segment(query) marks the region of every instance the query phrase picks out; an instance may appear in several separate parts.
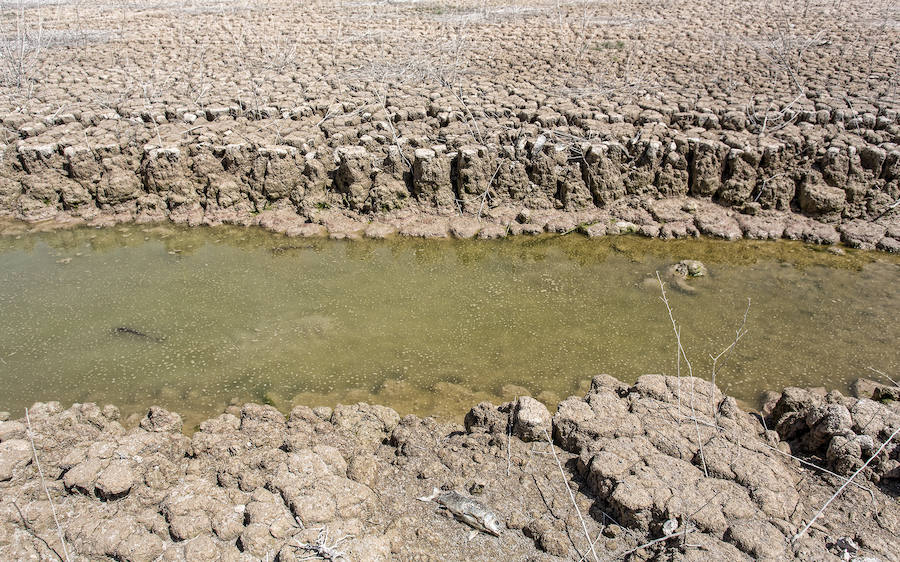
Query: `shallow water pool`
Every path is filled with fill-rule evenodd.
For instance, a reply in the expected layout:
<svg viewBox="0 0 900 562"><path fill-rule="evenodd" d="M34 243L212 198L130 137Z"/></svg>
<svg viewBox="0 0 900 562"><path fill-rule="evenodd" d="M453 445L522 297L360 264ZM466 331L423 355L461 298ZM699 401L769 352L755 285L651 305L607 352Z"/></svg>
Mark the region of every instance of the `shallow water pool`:
<svg viewBox="0 0 900 562"><path fill-rule="evenodd" d="M791 242L658 241L626 236L591 241L577 235L486 241L419 240L351 241L292 239L254 229L197 228L154 225L63 231L0 238L0 408L19 416L34 401L115 403L128 415L156 404L185 414L190 425L218 413L231 401L264 401L287 411L292 404L322 405L366 401L389 405L400 412L459 418L479 400L500 401L527 392L551 404L583 389L592 375L605 372L630 382L642 373L675 373L675 340L654 274L680 259L701 259L710 275L689 281L693 294L668 285L669 298L696 375L709 378L712 355L730 345L751 298L746 334L716 378L727 393L752 403L763 390L792 385L821 385L842 390L857 376L875 377L867 366L895 375L900 367L900 296L900 257L847 250L846 256Z"/></svg>

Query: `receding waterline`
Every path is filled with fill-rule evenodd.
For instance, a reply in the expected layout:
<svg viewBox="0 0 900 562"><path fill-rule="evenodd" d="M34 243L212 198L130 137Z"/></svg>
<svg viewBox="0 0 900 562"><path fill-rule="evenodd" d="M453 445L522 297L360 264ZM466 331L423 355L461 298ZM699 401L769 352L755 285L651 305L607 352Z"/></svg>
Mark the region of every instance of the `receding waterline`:
<svg viewBox="0 0 900 562"><path fill-rule="evenodd" d="M342 241L292 239L249 228L192 229L158 225L74 230L0 238L0 409L17 411L36 401L115 403L127 414L157 403L199 420L217 414L230 401L265 401L287 411L293 404L321 405L365 401L388 405L403 413L458 417L480 400L501 400L526 392L552 403L580 390L594 373L608 373L629 381L644 373L674 373L674 340L654 275L680 259L700 259L710 268L708 277L690 281L692 294L671 286L669 296L696 374L709 377L710 353L717 354L733 340L749 298L752 302L745 337L716 378L726 392L752 402L761 390L793 385L843 389L869 367L896 372L899 365L900 259L886 254L854 252L838 256L800 243L696 240L666 242L630 237L590 240L577 236L525 238L497 241Z"/></svg>

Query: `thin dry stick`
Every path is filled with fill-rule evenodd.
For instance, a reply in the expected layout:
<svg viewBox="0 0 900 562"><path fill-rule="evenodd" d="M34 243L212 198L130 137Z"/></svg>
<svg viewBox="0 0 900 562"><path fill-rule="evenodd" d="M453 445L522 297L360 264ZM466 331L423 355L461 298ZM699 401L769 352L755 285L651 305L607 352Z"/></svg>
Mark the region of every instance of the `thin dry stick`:
<svg viewBox="0 0 900 562"><path fill-rule="evenodd" d="M859 473L863 470L878 456L900 431L899 426L891 435L867 461L855 472L840 487L807 524L807 525L792 538L790 542L794 542L802 536L824 512L830 504L852 481Z"/></svg>
<svg viewBox="0 0 900 562"><path fill-rule="evenodd" d="M10 502L19 514L22 524L26 531L30 533L36 540L40 540L48 549L56 555L59 560L63 561L63 558L54 547L53 547L42 537L38 535L25 517L21 509L15 501Z"/></svg>
<svg viewBox="0 0 900 562"><path fill-rule="evenodd" d="M623 558L637 551L647 547L667 540L673 538L677 537L680 535L685 535L689 532L694 531L693 527L688 530L686 526L684 530L678 530L674 532L653 540L623 553L621 556Z"/></svg>
<svg viewBox="0 0 900 562"><path fill-rule="evenodd" d="M714 391L716 384L716 377L718 360L724 356L722 361L722 365L718 365L718 369L722 367L730 356L730 352L734 349L740 340L747 332L745 327L752 300L748 297L748 304L744 314L742 324L736 332L736 336L734 340L731 344L715 357L710 354L710 357L713 361L711 382L712 381L713 388L710 393L710 399L711 415L715 416L714 397Z"/></svg>
<svg viewBox="0 0 900 562"><path fill-rule="evenodd" d="M58 534L66 561L69 562L70 558L68 553L67 548L58 518L54 503L47 488L41 466L39 462L34 441L32 425L31 424L28 410L26 407L25 411L29 437L33 452L35 463L38 470L42 486L45 493L50 504L55 524L57 528Z"/></svg>
<svg viewBox="0 0 900 562"><path fill-rule="evenodd" d="M478 213L478 220L481 221L481 216L483 209L491 190L491 186L501 168L503 163L501 162L497 167L482 195L480 196L481 200Z"/></svg>
<svg viewBox="0 0 900 562"><path fill-rule="evenodd" d="M900 388L900 383L894 380L883 372L879 370L875 369L871 367L866 367L870 370L882 376L888 380L893 384L899 388Z"/></svg>
<svg viewBox="0 0 900 562"><path fill-rule="evenodd" d="M812 468L826 473L846 482L849 482L849 478L833 472L825 468L783 451L766 443L763 443L764 446L774 451L786 456ZM870 494L874 503L875 500L874 493L872 489L856 482L852 482L853 485Z"/></svg>
<svg viewBox="0 0 900 562"><path fill-rule="evenodd" d="M512 427L511 419L508 423L507 432L507 457L506 476L509 477L510 475L511 455L510 451ZM518 400L518 397L515 399Z"/></svg>
<svg viewBox="0 0 900 562"><path fill-rule="evenodd" d="M664 289L664 285L657 270L656 274L662 295L661 298L665 305L676 336L677 348L680 357L684 359L689 371L689 376L691 380L691 398L690 407L697 435L697 440L705 477L709 476L703 449L703 444L700 433L699 426L697 422L693 404L694 388L694 380L691 363L687 357L681 342L680 331L678 327ZM680 389L680 363L678 367L679 384Z"/></svg>
<svg viewBox="0 0 900 562"><path fill-rule="evenodd" d="M561 463L558 456L555 451L555 448L549 434L546 429L542 429L550 447L551 451L559 469L563 482L578 516L591 552L595 561L600 562L589 533L584 519L577 504L575 497L570 487Z"/></svg>

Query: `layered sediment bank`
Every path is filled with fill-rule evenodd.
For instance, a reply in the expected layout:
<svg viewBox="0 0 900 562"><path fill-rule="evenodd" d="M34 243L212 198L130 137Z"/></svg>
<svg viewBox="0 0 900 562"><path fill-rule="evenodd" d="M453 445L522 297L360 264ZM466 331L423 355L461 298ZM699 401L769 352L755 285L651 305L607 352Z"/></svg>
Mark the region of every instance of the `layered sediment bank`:
<svg viewBox="0 0 900 562"><path fill-rule="evenodd" d="M0 213L20 219L61 223L169 220L190 224L256 224L293 235L386 236L393 232L414 236L496 237L519 233L584 231L592 237L626 230L667 238L704 234L727 238L790 238L896 251L900 245L900 106L897 101L896 13L853 1L786 11L765 3L695 2L664 7L635 2L597 5L531 1L513 7L494 2L282 3L230 5L214 2L123 6L113 22L107 11L61 3L30 5L17 16L21 58L16 76L0 77Z"/></svg>
<svg viewBox="0 0 900 562"><path fill-rule="evenodd" d="M900 477L900 446L890 439L900 428L895 389L877 384L856 384L857 399L817 390L788 389L771 397L762 414L748 414L706 381L647 374L631 386L601 374L584 397L568 397L552 416L540 402L526 397L498 406L482 402L466 416L465 427L396 414L392 409L364 404L331 408L295 407L287 417L271 407L247 403L203 423L192 436L184 435L179 415L153 407L137 427L122 427L116 407L79 403L65 410L57 403L34 404L27 419L0 422L0 557L11 559L66 557L127 560L296 560L314 554L343 552L347 560L503 559L750 560L897 560L900 511L896 499ZM501 535L470 534L471 528L420 499L435 488L453 490L475 498L500 519ZM811 525L805 529L832 494L860 469L859 474Z"/></svg>

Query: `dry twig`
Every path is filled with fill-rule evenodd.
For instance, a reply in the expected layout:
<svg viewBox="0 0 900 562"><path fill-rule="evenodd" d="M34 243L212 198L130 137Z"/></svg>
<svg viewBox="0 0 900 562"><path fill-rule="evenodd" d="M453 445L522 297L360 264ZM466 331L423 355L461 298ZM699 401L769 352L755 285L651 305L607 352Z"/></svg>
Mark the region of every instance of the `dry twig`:
<svg viewBox="0 0 900 562"><path fill-rule="evenodd" d="M664 285L658 271L656 273L658 281L662 294L661 299L665 305L676 336L677 348L677 357L683 358L688 367L691 384L691 394L690 407L697 435L697 440L705 477L709 476L703 449L703 443L697 421L693 403L694 393L694 379L692 370L692 366L686 354L682 345L680 331L674 318L673 312L664 289ZM680 384L680 362L677 367L678 372L679 386Z"/></svg>
<svg viewBox="0 0 900 562"><path fill-rule="evenodd" d="M54 521L56 525L59 539L61 543L66 561L68 562L70 559L62 530L58 518L54 503L49 493L38 457L33 436L33 431L27 407L25 410L28 434L32 449L36 466L38 470L42 486L50 505Z"/></svg>
<svg viewBox="0 0 900 562"><path fill-rule="evenodd" d="M837 498L842 492L853 480L857 475L861 472L878 456L900 431L900 427L898 427L869 459L847 479L831 497L813 517L804 528L799 531L790 541L794 542L801 538L814 523L824 512L833 500Z"/></svg>
<svg viewBox="0 0 900 562"><path fill-rule="evenodd" d="M555 451L555 448L548 432L545 428L543 432L552 452L560 472L564 484L578 516L586 539L589 545L589 547L595 561L599 561L593 542L587 529L586 523L577 504L577 502L566 477L564 470L558 456Z"/></svg>

